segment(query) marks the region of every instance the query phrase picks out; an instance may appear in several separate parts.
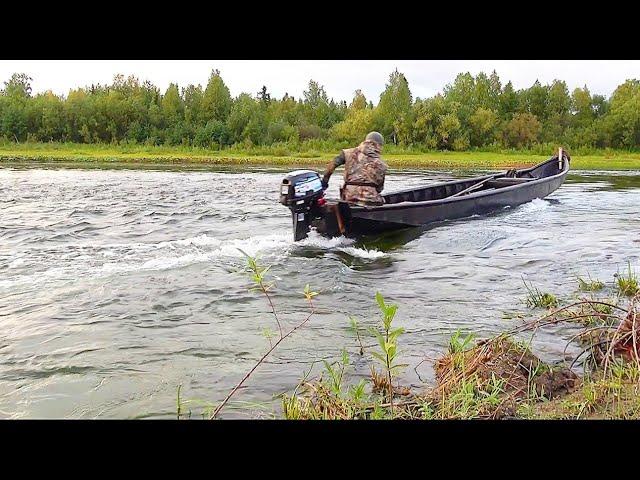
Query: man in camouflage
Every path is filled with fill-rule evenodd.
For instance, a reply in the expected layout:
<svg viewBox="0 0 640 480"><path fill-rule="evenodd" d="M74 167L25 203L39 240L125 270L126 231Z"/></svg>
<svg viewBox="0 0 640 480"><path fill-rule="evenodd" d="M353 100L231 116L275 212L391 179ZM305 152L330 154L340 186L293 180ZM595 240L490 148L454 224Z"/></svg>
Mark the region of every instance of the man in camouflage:
<svg viewBox="0 0 640 480"><path fill-rule="evenodd" d="M340 191L342 200L364 206L382 205L384 200L380 193L383 189L387 166L380 156L382 146L384 142L381 134L377 132L370 132L359 146L351 149L345 149L333 160L328 165L322 181L324 187L326 188L330 177L338 166L345 165L344 184Z"/></svg>

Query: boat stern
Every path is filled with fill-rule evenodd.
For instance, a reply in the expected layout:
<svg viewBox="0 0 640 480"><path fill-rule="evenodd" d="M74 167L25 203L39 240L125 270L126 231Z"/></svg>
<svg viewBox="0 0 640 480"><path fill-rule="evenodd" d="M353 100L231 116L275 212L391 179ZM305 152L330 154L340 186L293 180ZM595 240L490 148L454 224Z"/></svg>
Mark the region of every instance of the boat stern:
<svg viewBox="0 0 640 480"><path fill-rule="evenodd" d="M294 241L298 241L307 237L309 231L312 224L315 220L324 216L324 206L327 202L324 198L324 190L320 176L317 172L309 170L297 170L287 174L282 181L280 187L280 203L288 207L291 211L294 237Z"/></svg>

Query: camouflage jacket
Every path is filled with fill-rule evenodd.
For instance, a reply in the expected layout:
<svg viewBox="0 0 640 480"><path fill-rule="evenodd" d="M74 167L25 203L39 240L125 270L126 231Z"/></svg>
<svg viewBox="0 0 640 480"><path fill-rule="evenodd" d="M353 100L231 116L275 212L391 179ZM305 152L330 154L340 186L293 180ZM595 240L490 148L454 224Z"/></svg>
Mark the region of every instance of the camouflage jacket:
<svg viewBox="0 0 640 480"><path fill-rule="evenodd" d="M387 166L380 156L380 152L377 148L375 143L369 142L363 142L357 148L346 149L328 165L324 178L327 180L336 168L341 165L345 164L344 185L341 189L341 198L346 201L362 205L382 205L384 201L380 193L383 189Z"/></svg>

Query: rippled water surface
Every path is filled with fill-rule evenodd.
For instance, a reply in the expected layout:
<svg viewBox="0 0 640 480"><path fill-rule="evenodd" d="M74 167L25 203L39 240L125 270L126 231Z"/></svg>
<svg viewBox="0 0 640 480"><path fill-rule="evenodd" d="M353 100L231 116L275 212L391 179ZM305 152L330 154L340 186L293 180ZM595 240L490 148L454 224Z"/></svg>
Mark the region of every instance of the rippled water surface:
<svg viewBox="0 0 640 480"><path fill-rule="evenodd" d="M318 312L307 325L289 338L238 394L226 417L265 415L279 410L274 396L293 387L314 360L337 358L343 346L352 353L353 376L367 375L366 363L358 358L355 340L348 327L347 315L356 315L365 327L378 322L374 294L380 290L388 300L400 304L396 322L408 330L401 342L405 361L413 366L445 349L450 334L458 329L484 335L499 332L520 321L512 315L525 312L523 278L568 300L577 294L576 275L589 275L608 281L630 261L637 266L640 243L640 172L572 172L564 185L550 197L493 214L356 242L344 238L326 239L315 235L294 245L288 210L276 201L281 172L94 170L0 168L0 418L86 418L175 417L177 385L182 385L182 399L193 400L193 413L201 411L196 401L218 402L268 347L263 329L277 330L264 298L251 290L247 277L236 272L245 264L240 249L272 266L270 273L275 281L274 301L288 327L303 319L307 311L301 292L307 282L322 294L316 300ZM388 175L387 191L473 173L406 171ZM566 333L544 332L536 341L537 352L555 359L562 353ZM416 386L433 378L428 361L405 371L404 381ZM339 180L336 175L329 192L336 195Z"/></svg>

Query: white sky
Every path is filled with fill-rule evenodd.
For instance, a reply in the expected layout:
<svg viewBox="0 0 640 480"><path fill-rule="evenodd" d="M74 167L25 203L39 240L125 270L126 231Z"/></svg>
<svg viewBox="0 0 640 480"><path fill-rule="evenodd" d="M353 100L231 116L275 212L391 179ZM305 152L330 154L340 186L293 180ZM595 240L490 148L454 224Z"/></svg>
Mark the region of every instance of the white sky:
<svg viewBox="0 0 640 480"><path fill-rule="evenodd" d="M414 98L432 96L438 92L459 73L468 71L474 75L482 71L488 74L495 69L504 84L511 79L516 89L529 87L537 78L545 85L556 78L566 81L570 90L587 85L591 92L609 96L618 85L631 78L640 78L640 60L420 60L413 61L372 60L144 60L0 60L0 82L6 81L12 73L26 73L33 78L32 86L35 93L51 89L54 93L66 95L70 89L89 85L110 83L116 73L137 76L141 81L149 80L164 91L172 81L182 87L191 83L205 86L212 68L218 68L233 97L243 92L255 95L264 84L273 97L281 98L286 92L300 99L311 78L323 85L330 99L351 101L355 89L361 89L368 99L377 102L391 72L397 67L407 78Z"/></svg>

